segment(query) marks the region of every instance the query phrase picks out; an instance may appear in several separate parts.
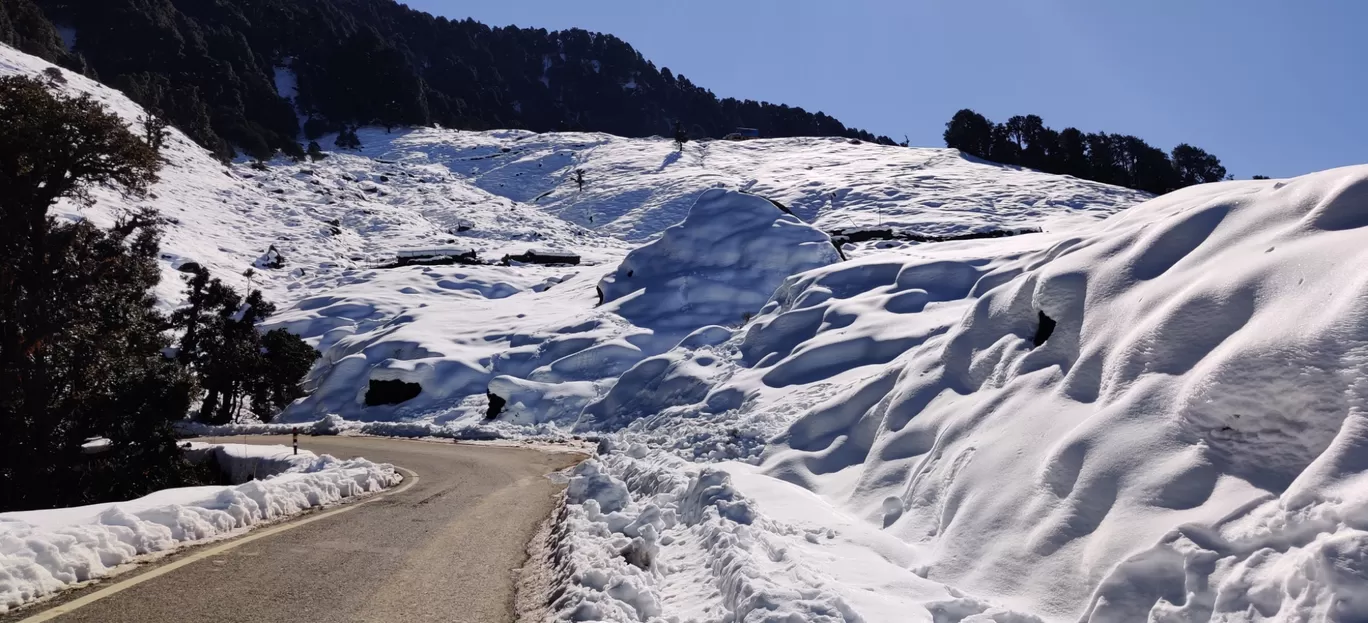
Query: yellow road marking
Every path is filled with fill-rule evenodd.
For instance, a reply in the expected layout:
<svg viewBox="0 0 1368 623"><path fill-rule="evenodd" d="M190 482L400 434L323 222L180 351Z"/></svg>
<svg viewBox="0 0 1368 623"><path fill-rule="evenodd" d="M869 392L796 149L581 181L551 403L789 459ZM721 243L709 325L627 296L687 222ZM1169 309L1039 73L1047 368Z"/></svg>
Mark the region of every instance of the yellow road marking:
<svg viewBox="0 0 1368 623"><path fill-rule="evenodd" d="M225 552L241 545L349 511L386 497L400 493L416 484L420 479L415 472L404 468L396 467L405 477L405 482L396 488L347 505L261 530L250 532L246 535L192 554L139 575L131 577L79 598L54 607L22 620L16 623L37 623L48 621L190 564Z"/></svg>

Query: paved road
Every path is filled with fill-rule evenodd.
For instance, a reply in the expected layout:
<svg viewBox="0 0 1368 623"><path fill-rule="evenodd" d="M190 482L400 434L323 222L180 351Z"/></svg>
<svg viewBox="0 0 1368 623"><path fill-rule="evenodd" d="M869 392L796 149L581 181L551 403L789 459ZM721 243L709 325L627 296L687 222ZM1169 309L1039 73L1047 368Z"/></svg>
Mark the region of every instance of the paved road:
<svg viewBox="0 0 1368 623"><path fill-rule="evenodd" d="M346 512L263 538L170 572L54 619L59 622L140 623L468 622L489 623L513 620L514 570L524 562L526 543L552 509L557 486L544 475L577 462L579 456L500 447L353 437L301 437L301 448L345 458L360 456L410 469L420 475L415 487ZM288 437L246 438L247 443L288 443ZM243 442L240 437L216 441Z"/></svg>

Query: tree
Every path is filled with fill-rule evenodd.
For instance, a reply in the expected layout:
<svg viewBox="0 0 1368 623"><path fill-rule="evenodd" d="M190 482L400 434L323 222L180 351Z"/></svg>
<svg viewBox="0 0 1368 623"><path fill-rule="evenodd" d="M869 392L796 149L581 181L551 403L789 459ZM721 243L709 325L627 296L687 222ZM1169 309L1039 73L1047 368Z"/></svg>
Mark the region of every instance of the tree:
<svg viewBox="0 0 1368 623"><path fill-rule="evenodd" d="M1257 180L1266 180L1271 179L1267 176L1261 175L1255 175L1250 179Z"/></svg>
<svg viewBox="0 0 1368 623"><path fill-rule="evenodd" d="M270 421L278 411L303 394L299 384L319 354L300 338L283 330L261 334L256 325L275 312L275 307L266 301L259 290L252 290L245 299L202 267L195 267L187 279L187 305L172 314L172 325L183 333L177 359L196 373L202 393L198 418L205 422L219 424L237 421L247 409L263 421Z"/></svg>
<svg viewBox="0 0 1368 623"><path fill-rule="evenodd" d="M41 72L50 85L54 86L59 85L63 85L67 83L67 81L61 69L54 67L47 67Z"/></svg>
<svg viewBox="0 0 1368 623"><path fill-rule="evenodd" d="M955 114L947 124L943 137L947 147L957 149L965 153L982 158L988 158L992 152L994 125L983 116L969 109L962 109Z"/></svg>
<svg viewBox="0 0 1368 623"><path fill-rule="evenodd" d="M1058 173L1071 175L1083 179L1090 179L1091 174L1089 166L1086 137L1077 128L1069 127L1059 133L1055 158L1058 168Z"/></svg>
<svg viewBox="0 0 1368 623"><path fill-rule="evenodd" d="M127 214L105 231L87 222L59 223L47 210L61 197L89 204L91 187L106 186L132 197L142 196L156 179L158 151L132 133L122 120L88 97L71 98L50 93L43 81L10 75L0 81L0 176L0 449L0 509L33 508L100 501L145 492L148 487L174 486L185 479L171 426L189 407L190 379L161 352L168 346L153 290L158 281L158 216L146 209ZM87 438L103 436L112 440L112 449L96 461L83 457L80 446Z"/></svg>
<svg viewBox="0 0 1368 623"><path fill-rule="evenodd" d="M688 141L689 137L681 122L676 121L674 125L674 139L678 151L682 153L684 146Z"/></svg>
<svg viewBox="0 0 1368 623"><path fill-rule="evenodd" d="M1201 149L1185 143L1181 143L1171 151L1173 165L1182 186L1220 181L1225 178L1227 171L1221 164L1219 159Z"/></svg>
<svg viewBox="0 0 1368 623"><path fill-rule="evenodd" d="M316 162L327 157L327 154L322 151L320 146L315 140L311 140L308 145L306 153L310 160Z"/></svg>
<svg viewBox="0 0 1368 623"><path fill-rule="evenodd" d="M341 149L360 149L361 143L356 133L355 129L343 126L334 142L335 146Z"/></svg>
<svg viewBox="0 0 1368 623"><path fill-rule="evenodd" d="M579 191L582 191L584 186L585 180L584 173L583 169L575 169L575 181L577 185Z"/></svg>
<svg viewBox="0 0 1368 623"><path fill-rule="evenodd" d="M286 142L281 150L284 154L294 162L301 162L306 156L305 148L297 142Z"/></svg>
<svg viewBox="0 0 1368 623"><path fill-rule="evenodd" d="M1037 115L1013 116L1006 123L996 124L971 110L965 109L957 112L948 124L944 136L947 146L1003 164L1018 164L1046 172L1066 174L1110 184L1124 186L1158 194L1188 185L1224 179L1226 172L1216 157L1188 144L1181 144L1169 155L1134 136L1103 133L1085 134L1073 127L1058 133L1045 125Z"/></svg>
<svg viewBox="0 0 1368 623"><path fill-rule="evenodd" d="M149 110L138 120L143 133L143 139L154 149L159 151L164 145L166 140L170 135L169 129L170 123L163 117Z"/></svg>

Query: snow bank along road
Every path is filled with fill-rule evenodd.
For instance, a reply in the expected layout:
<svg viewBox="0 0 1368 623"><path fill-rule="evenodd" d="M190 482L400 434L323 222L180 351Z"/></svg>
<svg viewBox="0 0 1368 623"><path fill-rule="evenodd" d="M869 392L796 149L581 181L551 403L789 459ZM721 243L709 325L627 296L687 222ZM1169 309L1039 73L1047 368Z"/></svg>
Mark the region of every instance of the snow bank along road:
<svg viewBox="0 0 1368 623"><path fill-rule="evenodd" d="M59 622L150 623L309 621L388 622L461 621L482 622L512 621L515 571L526 557L525 545L551 511L558 486L545 475L579 461L581 455L514 448L356 437L301 438L300 448L344 458L360 456L397 465L420 475L416 485L350 511L247 543L131 587L54 619ZM239 437L211 440L218 443L280 444L282 437ZM20 620L40 614L36 607L0 621Z"/></svg>

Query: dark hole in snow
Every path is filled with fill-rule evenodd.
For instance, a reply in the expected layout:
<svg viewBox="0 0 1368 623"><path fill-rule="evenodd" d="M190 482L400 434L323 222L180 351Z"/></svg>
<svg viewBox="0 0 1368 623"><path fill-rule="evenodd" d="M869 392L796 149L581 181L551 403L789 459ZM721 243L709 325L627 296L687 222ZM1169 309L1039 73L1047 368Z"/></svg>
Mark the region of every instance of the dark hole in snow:
<svg viewBox="0 0 1368 623"><path fill-rule="evenodd" d="M620 551L620 555L630 564L642 570L650 570L653 560L653 556L642 540L638 539L634 539L629 545Z"/></svg>
<svg viewBox="0 0 1368 623"><path fill-rule="evenodd" d="M1056 321L1047 316L1043 311L1038 311L1038 317L1039 323L1037 331L1033 339L1034 346L1038 347L1045 343L1047 339L1051 336L1056 326Z"/></svg>
<svg viewBox="0 0 1368 623"><path fill-rule="evenodd" d="M365 405L370 406L399 404L418 396L422 391L421 385L399 380L379 380L371 379L365 398Z"/></svg>
<svg viewBox="0 0 1368 623"><path fill-rule="evenodd" d="M489 405L486 414L486 419L493 419L497 417L507 403L505 399L491 392L487 392L487 396L489 401Z"/></svg>

